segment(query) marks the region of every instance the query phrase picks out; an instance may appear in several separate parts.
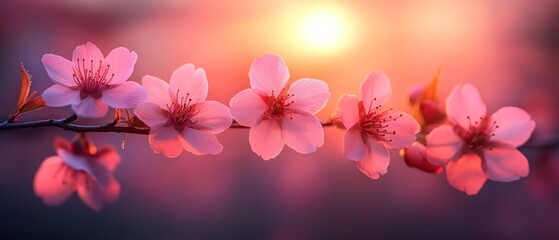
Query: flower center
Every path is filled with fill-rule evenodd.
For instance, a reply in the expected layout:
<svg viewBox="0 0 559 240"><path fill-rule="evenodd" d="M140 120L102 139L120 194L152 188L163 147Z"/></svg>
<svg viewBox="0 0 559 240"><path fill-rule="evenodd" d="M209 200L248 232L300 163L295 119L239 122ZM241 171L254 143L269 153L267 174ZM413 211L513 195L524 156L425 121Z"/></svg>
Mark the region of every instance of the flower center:
<svg viewBox="0 0 559 240"><path fill-rule="evenodd" d="M465 148L472 151L478 151L488 146L491 151L493 149L490 145L490 138L496 135L494 132L499 127L496 121L491 122L487 117L480 117L479 121L477 120L472 123L472 120L468 115L467 118L470 123L469 129L464 129L458 126L455 126L455 130L458 134L463 140L465 144Z"/></svg>
<svg viewBox="0 0 559 240"><path fill-rule="evenodd" d="M190 94L188 92L185 96L181 97L179 102L179 91L177 91L177 98L171 105L167 105L167 111L169 119L167 123L168 126L173 126L178 132L182 132L186 126L187 127L191 128L197 123L190 119L201 111L195 108L196 104L192 104L192 98L189 98Z"/></svg>
<svg viewBox="0 0 559 240"><path fill-rule="evenodd" d="M370 105L368 113L365 108L362 101L359 102L359 110L360 122L361 128L363 133L379 141L392 142L391 136L396 134L396 130L389 130L391 124L397 121L397 120L404 115L400 114L395 117L389 113L393 110L392 108L385 110L381 112L380 110L383 105L379 105L372 109L372 103L378 99L374 98Z"/></svg>
<svg viewBox="0 0 559 240"><path fill-rule="evenodd" d="M268 110L264 114L264 119L274 118L279 119L283 118L286 114L293 112L289 107L295 102L288 99L294 96L294 94L287 94L284 87L279 95L276 97L274 91L272 91L272 96L266 97L265 100L268 106Z"/></svg>
<svg viewBox="0 0 559 240"><path fill-rule="evenodd" d="M76 84L80 90L81 99L91 96L98 99L102 96L102 91L107 89L109 84L112 80L114 76L114 72L108 79L108 72L111 65L103 65L101 60L99 60L99 64L97 69L94 69L94 60L89 61L89 67L86 63L85 59L79 59L78 57L76 65L73 69L73 79Z"/></svg>

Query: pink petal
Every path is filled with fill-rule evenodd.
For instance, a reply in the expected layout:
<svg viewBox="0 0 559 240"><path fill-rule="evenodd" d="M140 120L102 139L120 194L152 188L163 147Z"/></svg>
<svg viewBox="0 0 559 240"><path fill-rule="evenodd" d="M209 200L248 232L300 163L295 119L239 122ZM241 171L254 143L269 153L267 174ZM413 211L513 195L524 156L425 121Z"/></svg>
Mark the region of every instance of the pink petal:
<svg viewBox="0 0 559 240"><path fill-rule="evenodd" d="M150 134L148 139L152 149L156 153L162 153L166 156L170 158L174 158L180 155L182 152L185 140L183 138L173 127L155 127L150 129Z"/></svg>
<svg viewBox="0 0 559 240"><path fill-rule="evenodd" d="M284 117L281 128L283 139L286 145L298 152L305 154L314 152L324 144L324 134L322 126L319 120L313 115L288 114Z"/></svg>
<svg viewBox="0 0 559 240"><path fill-rule="evenodd" d="M265 160L268 160L277 157L284 147L284 143L282 137L282 133L281 129L279 125L275 119L268 119L262 121L258 124L250 129L249 134L249 141L253 152L260 156Z"/></svg>
<svg viewBox="0 0 559 240"><path fill-rule="evenodd" d="M80 117L89 118L100 118L105 116L108 111L108 106L99 99L96 99L90 96L83 99L77 104L72 105L72 108L75 113Z"/></svg>
<svg viewBox="0 0 559 240"><path fill-rule="evenodd" d="M147 75L142 78L142 83L147 93L148 97L148 101L155 103L163 109L167 109L167 106L172 103L169 90L169 85L164 81L159 78Z"/></svg>
<svg viewBox="0 0 559 240"><path fill-rule="evenodd" d="M56 149L57 153L63 161L64 164L74 170L83 171L90 175L94 173L93 172L89 163L89 159L82 155L78 155L71 152L67 151L64 149Z"/></svg>
<svg viewBox="0 0 559 240"><path fill-rule="evenodd" d="M223 146L219 142L214 134L189 128L185 128L183 132L185 140L184 148L190 152L196 155L201 155L210 154L214 155L219 154L223 150Z"/></svg>
<svg viewBox="0 0 559 240"><path fill-rule="evenodd" d="M249 89L245 89L232 97L229 104L231 108L231 114L236 121L240 124L246 126L253 127L261 121L263 113L269 109L267 105L260 96L256 94L253 90Z"/></svg>
<svg viewBox="0 0 559 240"><path fill-rule="evenodd" d="M384 72L380 71L375 71L370 73L369 73L365 79L361 84L360 89L360 96L363 103L366 111L369 112L369 110L383 104L388 101L392 93L391 88L390 81Z"/></svg>
<svg viewBox="0 0 559 240"><path fill-rule="evenodd" d="M110 84L114 85L124 83L131 75L134 69L134 66L136 62L138 57L136 53L130 51L126 48L122 47L119 47L114 49L109 53L105 59L105 63L110 66L107 74L108 78L112 78Z"/></svg>
<svg viewBox="0 0 559 240"><path fill-rule="evenodd" d="M215 134L220 133L228 129L232 122L232 119L229 108L223 104L215 101L207 101L196 104L197 114L190 119L196 123L196 128L203 131L208 133Z"/></svg>
<svg viewBox="0 0 559 240"><path fill-rule="evenodd" d="M359 98L355 95L348 95L346 94L341 97L338 102L338 107L336 115L343 123L345 128L348 129L352 128L355 124L359 122Z"/></svg>
<svg viewBox="0 0 559 240"><path fill-rule="evenodd" d="M195 69L194 65L190 64L185 64L173 72L169 85L169 90L172 95L172 99L178 102L184 101L182 99L183 97L185 102L191 100L193 104L200 102L205 101L208 91L208 83L206 78L205 71L201 68Z"/></svg>
<svg viewBox="0 0 559 240"><path fill-rule="evenodd" d="M48 88L43 92L42 97L45 102L46 106L57 107L66 106L74 104L78 104L80 101L80 90L73 90L63 85L55 84Z"/></svg>
<svg viewBox="0 0 559 240"><path fill-rule="evenodd" d="M110 88L102 92L101 100L111 107L114 108L127 109L136 107L140 103L147 101L147 94L143 86L136 82L128 81L118 85L114 85Z"/></svg>
<svg viewBox="0 0 559 240"><path fill-rule="evenodd" d="M463 128L467 129L477 121L479 122L480 118L484 118L486 115L486 106L482 100L480 95L477 89L473 85L469 84L462 85L456 85L447 98L446 103L446 110L447 116L450 121L459 125Z"/></svg>
<svg viewBox="0 0 559 240"><path fill-rule="evenodd" d="M111 178L108 184L107 185L101 192L104 202L111 203L115 202L118 198L120 194L121 187L119 183L115 178L111 176Z"/></svg>
<svg viewBox="0 0 559 240"><path fill-rule="evenodd" d="M70 87L77 86L76 82L74 81L73 74L74 74L73 65L70 61L60 56L55 55L51 54L45 54L42 58L43 65L44 65L48 75L55 83Z"/></svg>
<svg viewBox="0 0 559 240"><path fill-rule="evenodd" d="M328 85L323 81L315 79L310 79L307 78L298 80L291 85L288 94L293 95L287 100L293 102L290 106L291 109L293 109L313 114L315 114L322 109L327 102L330 97L330 93L328 91Z"/></svg>
<svg viewBox="0 0 559 240"><path fill-rule="evenodd" d="M150 127L161 126L165 124L169 121L169 118L165 116L165 111L155 104L151 102L145 102L139 104L134 110L134 114L143 122Z"/></svg>
<svg viewBox="0 0 559 240"><path fill-rule="evenodd" d="M44 161L39 168L35 176L33 185L35 194L41 198L46 205L51 206L56 206L61 204L67 200L72 195L73 191L70 184L64 184L64 171L60 171L65 167L61 158L57 156L51 156Z"/></svg>
<svg viewBox="0 0 559 240"><path fill-rule="evenodd" d="M506 182L517 180L521 177L526 177L529 173L529 166L527 158L519 151L515 148L506 146L502 147L495 147L491 150L487 149L484 150L484 157L487 175L489 179L497 181Z"/></svg>
<svg viewBox="0 0 559 240"><path fill-rule="evenodd" d="M408 146L413 143L416 139L416 135L420 130L420 126L418 122L413 117L406 113L394 111L390 111L386 117L387 121L386 123L389 127L385 128L389 133L395 133L392 135L386 135L386 137L392 141L386 143L392 148L402 148Z"/></svg>
<svg viewBox="0 0 559 240"><path fill-rule="evenodd" d="M101 190L105 189L110 183L113 177L111 171L110 171L102 165L92 161L88 164L90 165L91 173L91 177L93 177L97 183Z"/></svg>
<svg viewBox="0 0 559 240"><path fill-rule="evenodd" d="M249 76L251 88L259 93L259 95L268 96L272 96L272 94L278 96L288 81L290 75L286 64L280 56L273 54L265 54L264 56L258 57L254 60L249 71Z"/></svg>
<svg viewBox="0 0 559 240"><path fill-rule="evenodd" d="M427 143L427 157L430 162L436 165L444 166L448 161L456 158L461 152L463 146L463 142L461 138L455 133L452 126L448 125L441 125L431 131L429 135L426 137Z"/></svg>
<svg viewBox="0 0 559 240"><path fill-rule="evenodd" d="M90 42L85 43L87 44L80 45L75 48L73 52L72 63L77 63L79 58L80 63L81 65L83 60L85 60L86 65L85 66L89 69L91 70L90 67L91 60L93 60L93 65L94 63L93 69L97 70L99 67L99 62L100 60L104 60L104 57L102 53L98 47L94 44Z"/></svg>
<svg viewBox="0 0 559 240"><path fill-rule="evenodd" d="M535 122L527 112L517 107L503 107L493 114L490 120L491 122L495 121L496 128L495 126L493 133L495 134L490 140L507 144L512 146L517 147L525 143L530 137L535 128Z"/></svg>
<svg viewBox="0 0 559 240"><path fill-rule="evenodd" d="M477 194L484 184L487 178L483 170L482 166L482 162L481 158L477 155L472 153L462 155L459 159L449 162L446 167L447 179L452 186L457 189L465 192L469 195L473 195Z"/></svg>
<svg viewBox="0 0 559 240"><path fill-rule="evenodd" d="M86 181L80 181L79 183L78 181L77 191L80 198L87 206L96 211L100 211L102 209L103 205L103 195L101 190L98 186L94 185L92 186L88 186L84 183L85 184L79 184L84 182Z"/></svg>
<svg viewBox="0 0 559 240"><path fill-rule="evenodd" d="M367 176L372 179L377 179L381 176L387 173L387 169L389 165L390 161L390 155L387 149L383 144L370 139L367 145L367 153L364 159L360 161L355 161L356 165L361 172Z"/></svg>
<svg viewBox="0 0 559 240"><path fill-rule="evenodd" d="M112 172L116 169L116 167L120 162L121 159L120 156L114 148L110 147L106 147L104 148L100 148L93 157L92 161L102 166Z"/></svg>
<svg viewBox="0 0 559 240"><path fill-rule="evenodd" d="M344 136L343 143L343 152L345 157L350 160L357 161L364 159L367 151L365 143L362 136L361 129L357 128L351 128L346 131Z"/></svg>

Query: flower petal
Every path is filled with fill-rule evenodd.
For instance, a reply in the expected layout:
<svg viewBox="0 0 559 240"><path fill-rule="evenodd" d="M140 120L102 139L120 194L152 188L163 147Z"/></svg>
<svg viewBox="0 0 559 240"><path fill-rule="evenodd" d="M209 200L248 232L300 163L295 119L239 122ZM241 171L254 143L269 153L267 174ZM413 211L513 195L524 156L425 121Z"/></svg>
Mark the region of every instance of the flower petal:
<svg viewBox="0 0 559 240"><path fill-rule="evenodd" d="M112 175L111 171L110 171L102 165L95 162L90 162L91 176L97 182L98 186L101 190L103 190L109 185L111 180L112 180Z"/></svg>
<svg viewBox="0 0 559 240"><path fill-rule="evenodd" d="M304 78L296 81L291 85L288 92L291 96L288 100L293 101L289 108L309 113L315 114L322 109L327 102L330 97L330 94L328 90L328 85L324 81L313 79Z"/></svg>
<svg viewBox="0 0 559 240"><path fill-rule="evenodd" d="M232 119L229 108L223 104L215 101L207 101L196 104L196 108L198 113L191 118L191 121L195 122L197 129L203 130L203 131L208 133L215 134L220 133L228 129L232 122Z"/></svg>
<svg viewBox="0 0 559 240"><path fill-rule="evenodd" d="M100 148L95 154L93 157L92 161L102 166L112 172L116 169L116 167L120 162L121 158L120 156L114 148L110 147L103 147L105 148Z"/></svg>
<svg viewBox="0 0 559 240"><path fill-rule="evenodd" d="M93 186L85 184L85 180L83 181L78 182L77 191L80 198L87 206L96 211L100 211L102 209L103 205L103 197L101 189L97 185L93 185ZM95 183L94 179L93 182Z"/></svg>
<svg viewBox="0 0 559 240"><path fill-rule="evenodd" d="M134 110L135 115L147 125L150 127L159 126L163 125L168 122L169 118L165 116L164 111L163 109L162 109L157 105L151 102L143 102L145 103L140 103Z"/></svg>
<svg viewBox="0 0 559 240"><path fill-rule="evenodd" d="M112 176L108 183L106 187L101 192L104 202L111 203L115 202L118 198L120 194L121 187L118 181Z"/></svg>
<svg viewBox="0 0 559 240"><path fill-rule="evenodd" d="M72 195L73 191L70 184L64 184L64 179L65 175L63 169L66 168L62 160L59 156L52 156L43 161L35 176L33 185L35 194L41 198L46 205L51 206L56 206L61 204L67 200Z"/></svg>
<svg viewBox="0 0 559 240"><path fill-rule="evenodd" d="M96 99L92 97L85 97L87 98L83 99L77 104L72 105L72 108L75 113L80 117L89 118L100 118L105 116L108 111L108 106L99 99Z"/></svg>
<svg viewBox="0 0 559 240"><path fill-rule="evenodd" d="M114 49L109 53L105 59L105 63L110 66L107 74L108 78L112 77L110 84L120 84L125 82L131 75L134 70L134 66L137 60L138 56L134 51L130 52L127 48L119 47Z"/></svg>
<svg viewBox="0 0 559 240"><path fill-rule="evenodd" d="M148 139L152 149L156 153L162 153L166 156L170 158L174 158L180 155L182 152L184 144L184 138L172 127L164 127L160 126L151 128L150 133Z"/></svg>
<svg viewBox="0 0 559 240"><path fill-rule="evenodd" d="M486 105L482 100L480 95L477 89L473 85L469 84L459 85L455 86L449 95L446 100L446 110L447 116L450 121L459 125L463 128L467 129L477 121L486 116Z"/></svg>
<svg viewBox="0 0 559 240"><path fill-rule="evenodd" d="M366 155L364 159L360 161L355 161L356 165L361 172L367 176L372 179L379 179L383 175L387 173L387 169L389 165L390 161L390 155L388 151L385 146L381 143L371 140L369 140L367 144L367 151Z"/></svg>
<svg viewBox="0 0 559 240"><path fill-rule="evenodd" d="M147 93L148 97L148 101L156 104L162 109L167 109L167 106L172 104L169 89L169 85L164 81L159 78L149 75L145 75L142 79L142 83Z"/></svg>
<svg viewBox="0 0 559 240"><path fill-rule="evenodd" d="M196 69L193 64L185 64L173 72L169 85L169 90L173 101L181 102L183 97L185 101L192 101L192 105L199 102L205 101L208 91L208 84L205 73L204 69L200 68Z"/></svg>
<svg viewBox="0 0 559 240"><path fill-rule="evenodd" d="M75 82L73 77L74 71L72 62L60 56L52 54L45 54L42 58L42 62L49 76L55 83L70 87L77 86L76 82Z"/></svg>
<svg viewBox="0 0 559 240"><path fill-rule="evenodd" d="M404 112L390 111L385 118L387 120L386 124L389 126L385 128L389 133L393 133L395 134L386 136L390 141L386 144L392 148L402 148L408 146L413 143L416 139L416 135L420 130L420 126L416 119Z"/></svg>
<svg viewBox="0 0 559 240"><path fill-rule="evenodd" d="M365 143L362 136L361 129L357 128L351 128L346 131L344 136L343 143L343 151L344 155L347 159L355 161L359 161L364 159L367 151Z"/></svg>
<svg viewBox="0 0 559 240"><path fill-rule="evenodd" d="M231 114L236 121L240 124L246 126L253 127L259 123L264 113L268 108L267 104L264 101L261 96L257 95L252 89L245 89L232 97L229 104L231 108Z"/></svg>
<svg viewBox="0 0 559 240"><path fill-rule="evenodd" d="M282 136L285 143L287 145L296 151L305 154L314 152L324 144L324 134L322 126L319 120L313 115L290 114L285 116L282 122Z"/></svg>
<svg viewBox="0 0 559 240"><path fill-rule="evenodd" d="M497 181L506 182L517 180L521 177L526 177L529 173L529 166L527 158L519 151L515 148L508 146L498 146L500 147L495 147L490 150L485 148L484 152L484 157L487 175L489 179Z"/></svg>
<svg viewBox="0 0 559 240"><path fill-rule="evenodd" d="M353 127L353 125L359 122L359 98L355 95L348 95L346 94L341 97L338 102L338 107L336 115L342 122L345 128L349 129Z"/></svg>
<svg viewBox="0 0 559 240"><path fill-rule="evenodd" d="M367 112L371 109L373 109L380 105L384 104L386 102L390 99L392 91L391 90L390 80L383 71L375 71L368 74L364 81L360 84L360 97Z"/></svg>
<svg viewBox="0 0 559 240"><path fill-rule="evenodd" d="M267 96L271 96L274 94L278 96L288 81L290 75L286 64L280 56L273 54L265 54L264 56L258 57L254 60L249 71L249 76L251 88L256 91L260 95Z"/></svg>
<svg viewBox="0 0 559 240"><path fill-rule="evenodd" d="M279 125L275 119L268 119L262 121L258 124L250 129L249 134L249 141L253 152L260 156L265 160L268 160L277 157L284 147L284 143L282 137L282 133L281 129Z"/></svg>
<svg viewBox="0 0 559 240"><path fill-rule="evenodd" d="M89 161L85 156L75 154L64 149L56 149L57 153L63 161L65 165L73 169L74 170L83 171L90 175L93 174L92 171Z"/></svg>
<svg viewBox="0 0 559 240"><path fill-rule="evenodd" d="M127 109L136 107L140 103L147 101L147 94L143 86L136 82L128 81L118 85L115 85L107 90L103 91L102 95L101 100L111 107L114 108Z"/></svg>
<svg viewBox="0 0 559 240"><path fill-rule="evenodd" d="M447 179L452 186L457 189L465 192L469 195L473 195L477 194L484 184L487 179L482 167L482 162L481 158L477 155L472 153L462 155L458 160L448 162L446 167Z"/></svg>
<svg viewBox="0 0 559 240"><path fill-rule="evenodd" d="M512 146L517 147L525 143L530 137L535 128L535 122L527 112L517 107L503 107L492 115L490 121L495 121L496 128L493 133L495 134L490 140L507 144Z"/></svg>
<svg viewBox="0 0 559 240"><path fill-rule="evenodd" d="M444 166L449 160L452 160L459 156L463 146L463 142L461 138L455 133L452 126L448 125L441 125L431 131L429 135L426 137L427 143L427 159L432 163L436 165Z"/></svg>
<svg viewBox="0 0 559 240"><path fill-rule="evenodd" d="M79 58L80 64L85 60L86 65L85 66L90 70L95 69L96 71L99 67L99 61L104 59L103 55L99 48L94 44L90 42L85 43L87 44L83 44L76 47L73 52L72 63L77 63ZM93 59L94 68L90 69L90 64Z"/></svg>
<svg viewBox="0 0 559 240"><path fill-rule="evenodd" d="M80 91L71 89L63 85L55 84L48 88L43 92L42 97L45 102L46 106L57 107L66 106L74 104L78 104L80 101Z"/></svg>
<svg viewBox="0 0 559 240"><path fill-rule="evenodd" d="M183 132L185 140L184 148L190 152L196 155L203 155L210 154L215 155L221 153L224 147L220 144L215 135L207 132L189 128L185 128Z"/></svg>

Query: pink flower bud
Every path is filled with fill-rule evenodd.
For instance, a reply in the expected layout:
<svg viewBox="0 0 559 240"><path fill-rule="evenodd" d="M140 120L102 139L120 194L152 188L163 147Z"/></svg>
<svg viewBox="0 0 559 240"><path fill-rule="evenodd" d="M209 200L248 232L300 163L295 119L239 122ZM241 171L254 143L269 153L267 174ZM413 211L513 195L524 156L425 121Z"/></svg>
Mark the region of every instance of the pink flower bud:
<svg viewBox="0 0 559 240"><path fill-rule="evenodd" d="M442 172L442 167L434 165L427 160L425 146L417 142L415 142L408 147L404 148L403 157L406 164L410 167L416 168L421 170L425 172L438 174Z"/></svg>

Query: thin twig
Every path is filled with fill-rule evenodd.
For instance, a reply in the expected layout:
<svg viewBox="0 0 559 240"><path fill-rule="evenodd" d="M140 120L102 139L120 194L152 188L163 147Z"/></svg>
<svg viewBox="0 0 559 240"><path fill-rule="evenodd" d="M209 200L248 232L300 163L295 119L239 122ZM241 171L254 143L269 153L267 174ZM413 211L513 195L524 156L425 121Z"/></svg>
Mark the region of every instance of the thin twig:
<svg viewBox="0 0 559 240"><path fill-rule="evenodd" d="M32 128L51 127L55 127L70 131L81 133L86 132L110 132L123 133L136 134L149 135L150 128L127 126L118 126L113 122L98 126L94 126L73 124L72 122L77 119L77 115L73 115L63 119L53 119L24 122L15 123L7 121L0 124L0 131ZM238 122L233 122L229 128L239 129L244 128L250 128L239 124ZM333 125L331 121L326 122L322 122L322 126L331 126Z"/></svg>

